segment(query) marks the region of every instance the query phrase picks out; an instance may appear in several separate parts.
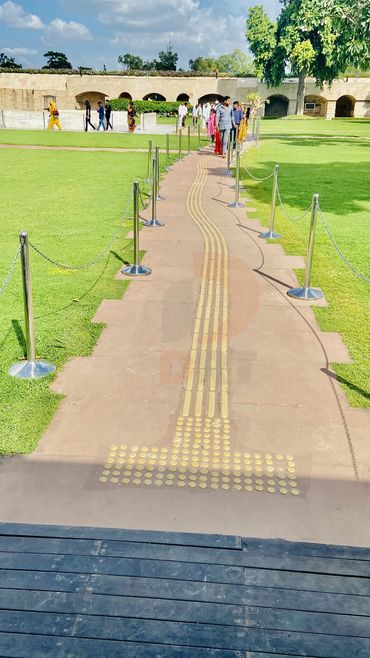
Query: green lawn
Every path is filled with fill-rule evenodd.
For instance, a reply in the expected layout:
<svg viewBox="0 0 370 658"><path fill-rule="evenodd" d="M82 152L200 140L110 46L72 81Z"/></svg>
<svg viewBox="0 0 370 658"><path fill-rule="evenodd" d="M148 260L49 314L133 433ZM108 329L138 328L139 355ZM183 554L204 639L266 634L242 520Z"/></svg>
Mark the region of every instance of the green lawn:
<svg viewBox="0 0 370 658"><path fill-rule="evenodd" d="M344 146L342 138L317 140L277 136L283 124L295 131L297 122L267 121L261 125L261 140L259 149L251 148L244 158L244 163L256 176L263 177L271 172L275 163L280 164L279 183L284 203L290 216L298 216L309 205L313 192L319 193L321 206L330 229L343 253L359 271L369 278L370 274L369 262L370 244L369 218L370 212L370 168L369 164L370 148L370 122L362 123L363 138L347 139ZM360 407L370 407L369 366L369 316L370 286L356 277L339 258L319 221L316 240L313 266L312 285L321 287L330 306L313 309L323 331L335 331L341 333L353 360L354 364L333 364L352 405ZM305 254L309 227L309 217L297 222L286 220L277 208L277 230L284 235L281 243L288 254ZM268 224L271 189L271 180L261 183L254 182L243 173L243 177L248 187L248 195L253 197L258 212L257 216L264 224ZM341 131L347 124L352 131L351 122L326 122L331 126L341 126ZM305 128L317 125L320 132L322 124L318 121L300 123ZM267 134L270 125L277 125L277 135ZM303 271L298 271L299 278L303 283Z"/></svg>
<svg viewBox="0 0 370 658"><path fill-rule="evenodd" d="M280 135L293 136L300 135L308 137L321 136L325 136L360 137L364 139L370 139L370 118L366 119L337 119L331 120L306 118L298 119L289 117L281 119L264 119L261 123L261 135L282 136Z"/></svg>
<svg viewBox="0 0 370 658"><path fill-rule="evenodd" d="M143 153L132 153L45 151L1 149L0 154L2 177L2 193L0 199L1 232L0 239L0 288L18 245L18 233L26 229L32 241L55 260L72 265L82 264L90 261L105 248L114 232L119 235L105 257L88 270L76 271L60 269L31 252L37 354L60 366L71 357L89 354L103 328L90 322L102 298L120 298L127 284L114 278L123 260L132 260L132 243L124 237L132 227L131 220L122 225L120 220L126 207L131 214L132 180L146 173L147 156ZM24 326L20 265L19 261L8 286L0 300L0 453L20 453L33 451L42 432L47 427L60 399L49 390L50 379L27 382L11 378L7 373L9 366L24 355Z"/></svg>
<svg viewBox="0 0 370 658"><path fill-rule="evenodd" d="M166 147L166 134L147 135L123 133L105 132L100 132L92 131L87 133L83 132L24 130L0 129L0 144L19 145L54 146L69 146L97 148L111 148L134 149L147 148L150 138L153 143L163 149ZM178 148L179 138L175 135L170 135L170 149L174 150ZM195 151L198 147L198 136L191 136L191 148ZM185 131L182 137L183 151L187 146L187 135ZM202 135L202 142L206 143L207 138Z"/></svg>

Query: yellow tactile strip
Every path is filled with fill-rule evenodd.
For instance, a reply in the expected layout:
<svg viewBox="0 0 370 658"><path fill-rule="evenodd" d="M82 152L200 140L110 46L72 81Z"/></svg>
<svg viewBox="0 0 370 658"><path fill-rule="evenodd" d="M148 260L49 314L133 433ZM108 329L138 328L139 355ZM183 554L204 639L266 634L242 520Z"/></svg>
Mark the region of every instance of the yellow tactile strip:
<svg viewBox="0 0 370 658"><path fill-rule="evenodd" d="M290 455L235 451L231 448L230 425L228 419L179 417L177 422L175 435L171 448L151 446L129 446L125 444L112 445L99 479L100 483L109 483L117 485L191 488L227 491L264 492L296 496L300 494L297 481L294 457Z"/></svg>

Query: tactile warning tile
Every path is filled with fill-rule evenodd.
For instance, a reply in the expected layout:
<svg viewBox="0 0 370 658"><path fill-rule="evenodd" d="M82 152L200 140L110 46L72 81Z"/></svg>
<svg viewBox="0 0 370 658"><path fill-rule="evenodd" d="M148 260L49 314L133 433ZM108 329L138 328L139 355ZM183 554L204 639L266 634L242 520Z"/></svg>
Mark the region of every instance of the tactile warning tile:
<svg viewBox="0 0 370 658"><path fill-rule="evenodd" d="M262 492L292 496L297 496L301 493L297 482L294 457L290 455L234 451L231 446L230 423L227 419L179 417L177 423L171 448L151 446L131 446L124 444L112 445L99 480L103 484L110 484L135 487L168 487L226 491L253 492Z"/></svg>

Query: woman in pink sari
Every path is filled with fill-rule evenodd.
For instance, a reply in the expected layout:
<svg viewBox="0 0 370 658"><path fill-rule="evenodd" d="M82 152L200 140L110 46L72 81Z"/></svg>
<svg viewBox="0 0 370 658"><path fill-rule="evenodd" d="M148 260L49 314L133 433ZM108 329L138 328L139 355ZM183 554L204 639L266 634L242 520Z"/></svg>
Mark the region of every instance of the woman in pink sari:
<svg viewBox="0 0 370 658"><path fill-rule="evenodd" d="M211 142L214 143L216 130L216 111L212 107L210 114L208 122L207 132L209 137L211 138Z"/></svg>

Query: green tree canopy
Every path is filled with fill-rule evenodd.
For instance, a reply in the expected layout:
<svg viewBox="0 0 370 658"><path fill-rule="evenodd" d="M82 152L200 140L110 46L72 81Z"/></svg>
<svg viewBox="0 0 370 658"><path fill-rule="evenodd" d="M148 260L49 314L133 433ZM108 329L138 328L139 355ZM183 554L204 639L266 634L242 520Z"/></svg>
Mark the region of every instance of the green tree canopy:
<svg viewBox="0 0 370 658"><path fill-rule="evenodd" d="M218 60L214 58L197 57L197 58L189 60L189 67L190 71L204 73L210 73L214 72L217 68L218 64Z"/></svg>
<svg viewBox="0 0 370 658"><path fill-rule="evenodd" d="M158 60L154 60L154 66L155 70L162 71L176 71L177 68L178 54L173 51L173 46L169 45L166 50L160 51L158 56Z"/></svg>
<svg viewBox="0 0 370 658"><path fill-rule="evenodd" d="M142 70L144 62L143 62L142 58L136 55L133 55L129 53L124 54L126 55L120 55L118 58L118 63L122 64L127 70Z"/></svg>
<svg viewBox="0 0 370 658"><path fill-rule="evenodd" d="M368 9L368 0L282 0L283 7L275 25L264 12L262 5L250 8L247 23L247 37L251 50L255 57L257 73L271 86L280 86L287 72L299 76L296 110L297 115L303 113L303 107L305 91L305 78L309 75L315 77L318 84L330 83L350 65L367 67L369 63L370 35L370 13Z"/></svg>
<svg viewBox="0 0 370 658"><path fill-rule="evenodd" d="M220 56L217 61L218 65L216 68L221 72L228 73L232 76L249 75L253 75L255 71L254 62L252 57L244 52L240 49L235 49L229 54L225 54Z"/></svg>
<svg viewBox="0 0 370 658"><path fill-rule="evenodd" d="M46 69L50 69L54 70L59 69L73 69L71 64L64 53L55 51L48 51L43 55L47 60L47 64L41 68Z"/></svg>
<svg viewBox="0 0 370 658"><path fill-rule="evenodd" d="M22 65L16 63L14 58L13 57L9 57L3 53L0 53L0 68L15 69L22 69Z"/></svg>

